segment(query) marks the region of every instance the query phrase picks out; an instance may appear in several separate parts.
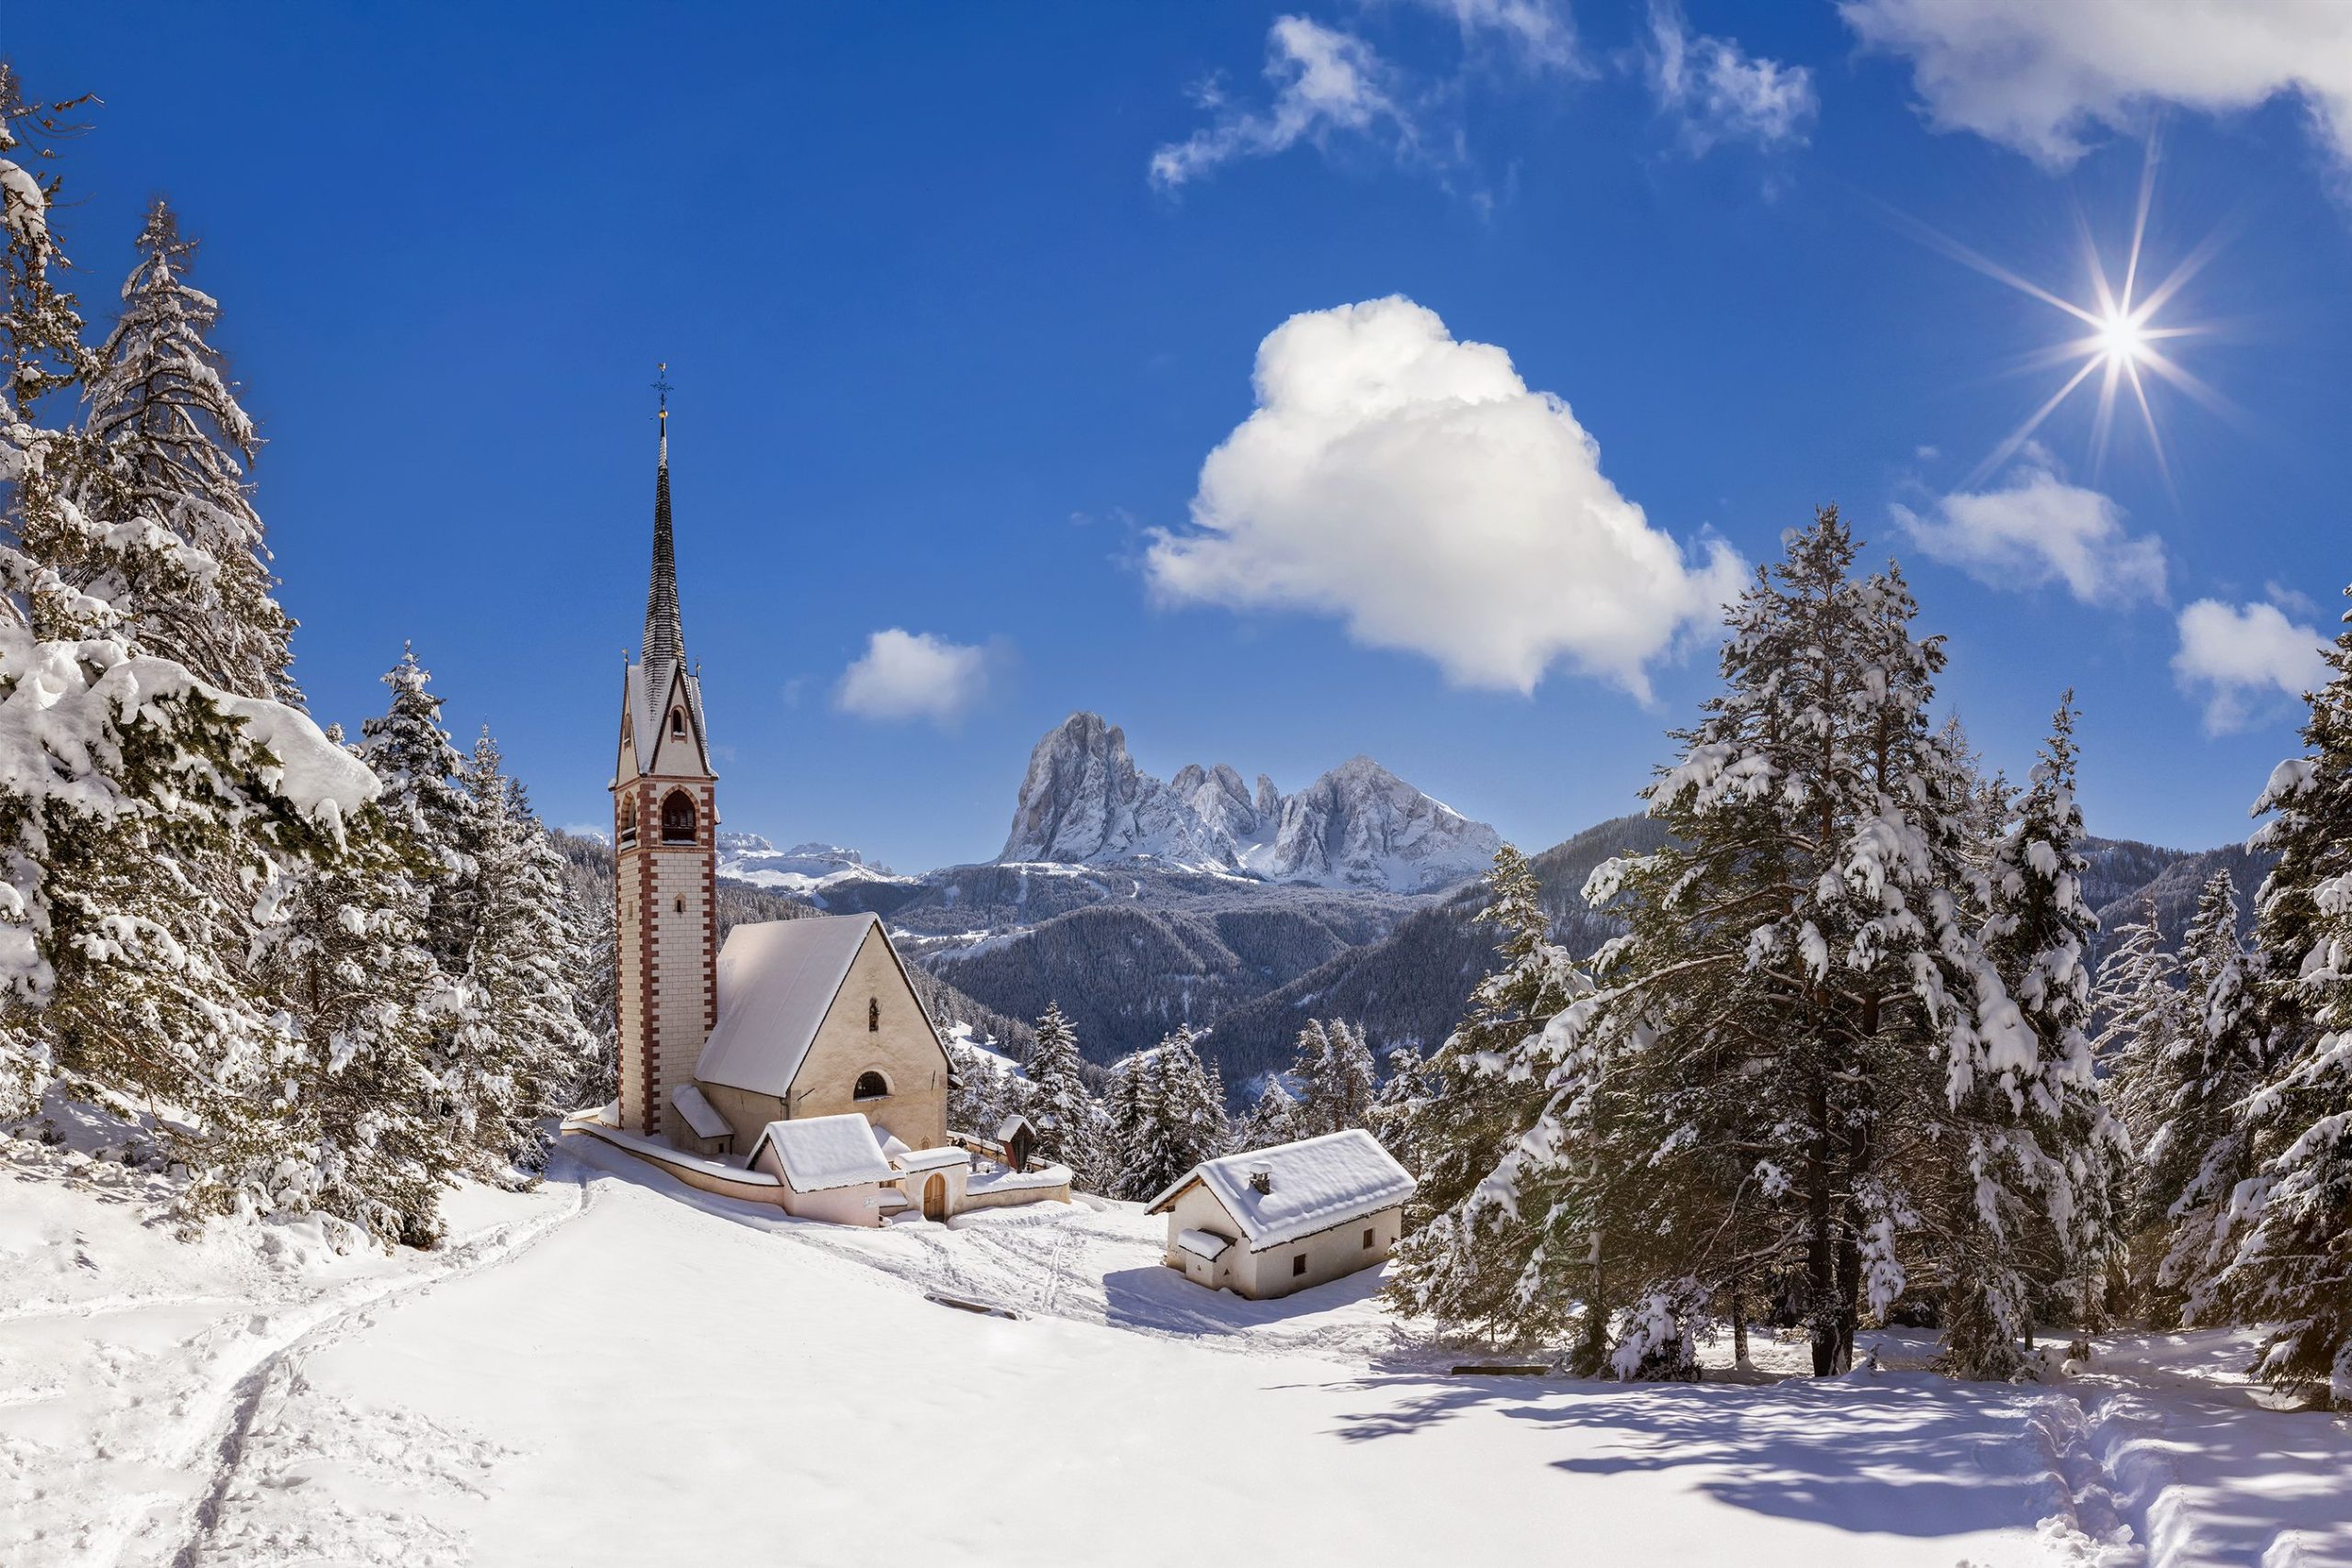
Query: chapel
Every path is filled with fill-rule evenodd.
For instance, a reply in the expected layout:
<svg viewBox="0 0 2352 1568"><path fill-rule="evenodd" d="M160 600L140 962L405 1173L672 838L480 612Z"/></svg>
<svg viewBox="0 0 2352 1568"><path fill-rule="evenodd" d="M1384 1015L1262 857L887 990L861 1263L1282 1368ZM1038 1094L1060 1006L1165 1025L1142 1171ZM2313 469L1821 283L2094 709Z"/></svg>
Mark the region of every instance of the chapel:
<svg viewBox="0 0 2352 1568"><path fill-rule="evenodd" d="M784 1207L872 1224L898 1206L889 1189L933 1218L978 1202L1055 1194L1017 1164L992 1178L971 1156L1003 1153L947 1128L951 1060L885 928L874 915L821 916L738 925L720 944L716 895L718 812L699 672L685 654L675 565L665 386L658 450L651 571L639 657L626 665L618 748L612 786L617 933L618 1101L603 1117L622 1134L774 1180Z"/></svg>

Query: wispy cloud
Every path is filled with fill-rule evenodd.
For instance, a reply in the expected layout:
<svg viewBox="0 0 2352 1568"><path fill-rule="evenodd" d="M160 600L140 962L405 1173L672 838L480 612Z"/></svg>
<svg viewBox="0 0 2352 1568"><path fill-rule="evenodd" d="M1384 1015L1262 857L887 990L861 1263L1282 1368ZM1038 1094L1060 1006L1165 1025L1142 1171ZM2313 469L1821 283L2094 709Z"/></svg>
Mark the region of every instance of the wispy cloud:
<svg viewBox="0 0 2352 1568"><path fill-rule="evenodd" d="M872 633L865 652L847 667L835 690L835 706L845 713L879 720L925 719L951 727L988 693L991 660L989 648L959 644L929 633L912 633L894 626Z"/></svg>
<svg viewBox="0 0 2352 1568"><path fill-rule="evenodd" d="M2221 734L2246 728L2259 716L2257 704L2280 708L2324 682L2328 670L2322 654L2324 639L2315 627L2292 621L2272 603L2234 605L2205 598L2188 604L2178 615L2179 648L2171 663L2176 680L2183 693L2204 701L2204 725L2209 733Z"/></svg>
<svg viewBox="0 0 2352 1568"><path fill-rule="evenodd" d="M1723 143L1741 141L1767 150L1804 144L1819 107L1809 69L1748 54L1735 39L1691 32L1676 0L1650 0L1648 46L1642 55L1644 73L1659 108L1678 123L1684 146L1696 157Z"/></svg>
<svg viewBox="0 0 2352 1568"><path fill-rule="evenodd" d="M2109 496L2061 479L2047 454L2030 447L2028 459L1996 490L1947 494L1934 502L1926 514L1898 503L1892 510L1897 524L1924 554L1998 588L2030 589L2062 581L2074 598L2086 604L2116 606L2165 600L2166 562L2162 541L2151 535L2133 536L2125 529L2123 511Z"/></svg>

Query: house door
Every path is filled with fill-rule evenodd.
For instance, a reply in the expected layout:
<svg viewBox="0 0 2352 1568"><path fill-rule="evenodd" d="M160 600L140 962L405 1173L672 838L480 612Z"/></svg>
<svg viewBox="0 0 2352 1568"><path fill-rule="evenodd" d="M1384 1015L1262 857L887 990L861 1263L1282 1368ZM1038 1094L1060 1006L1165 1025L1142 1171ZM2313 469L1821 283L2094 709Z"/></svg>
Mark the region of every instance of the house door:
<svg viewBox="0 0 2352 1568"><path fill-rule="evenodd" d="M922 1212L926 1219L944 1222L947 1215L946 1184L943 1176L933 1173L925 1182L922 1197Z"/></svg>

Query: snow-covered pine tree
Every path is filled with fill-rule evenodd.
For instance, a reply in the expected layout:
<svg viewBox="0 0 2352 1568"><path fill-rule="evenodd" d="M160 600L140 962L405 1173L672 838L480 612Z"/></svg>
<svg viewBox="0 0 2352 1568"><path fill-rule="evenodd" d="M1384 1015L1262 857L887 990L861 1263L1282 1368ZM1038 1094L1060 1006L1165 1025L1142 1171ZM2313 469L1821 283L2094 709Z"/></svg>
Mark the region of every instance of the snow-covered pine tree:
<svg viewBox="0 0 2352 1568"><path fill-rule="evenodd" d="M940 1037L950 1059L948 1124L952 1130L989 1136L1023 1096L1018 1079L988 1055L982 1043L973 1040L970 1025L960 1023L943 1027Z"/></svg>
<svg viewBox="0 0 2352 1568"><path fill-rule="evenodd" d="M2156 1277L2167 1239L2170 1194L2161 1192L2142 1156L2169 1111L2162 1067L2174 1045L2191 1028L2191 1010L2180 985L2178 961L2165 949L2153 901L2144 905L2142 918L2120 922L2094 984L2092 1011L2103 1024L2093 1043L2094 1057L2107 1070L2107 1099L2125 1135L2107 1179L2120 1235L2120 1290L2130 1315L2160 1328L2178 1323L2179 1294L2158 1288Z"/></svg>
<svg viewBox="0 0 2352 1568"><path fill-rule="evenodd" d="M1261 1149L1295 1140L1303 1135L1298 1130L1298 1103L1276 1077L1268 1075L1250 1111L1234 1131L1235 1148L1241 1150Z"/></svg>
<svg viewBox="0 0 2352 1568"><path fill-rule="evenodd" d="M5 235L6 308L0 308L0 353L5 355L9 445L19 451L35 433L35 409L51 393L76 384L89 370L93 359L82 340L83 323L73 294L56 287L55 270L65 265L51 223L51 208L62 186L61 174L42 178L19 160L43 161L55 155L47 143L82 130L66 117L92 96L48 104L28 97L12 63L0 59L0 235ZM18 482L12 472L0 479Z"/></svg>
<svg viewBox="0 0 2352 1568"><path fill-rule="evenodd" d="M1105 1190L1108 1196L1131 1200L1148 1199L1159 1190L1149 1185L1149 1176L1159 1168L1151 1152L1159 1140L1160 1075L1157 1049L1133 1053L1114 1064L1105 1100L1107 1124L1106 1156L1111 1163L1111 1176Z"/></svg>
<svg viewBox="0 0 2352 1568"><path fill-rule="evenodd" d="M2155 1280L2160 1290L2178 1294L2184 1323L2213 1322L2222 1313L2221 1277L2237 1240L2235 1196L2241 1182L2255 1174L2256 1155L2244 1116L2245 1102L2262 1081L2263 1039L2254 1003L2253 960L2237 934L2239 910L2234 885L2225 868L2208 879L2183 938L2180 964L2188 1010L2188 1028L2172 1041L2147 1085L2133 1091L2153 1099L2162 1115L2142 1152L2153 1186L2164 1201L2166 1226L2165 1252Z"/></svg>
<svg viewBox="0 0 2352 1568"><path fill-rule="evenodd" d="M535 1171L544 1163L545 1145L539 1123L564 1111L591 1057L594 1041L579 1022L568 985L582 964L566 912L570 897L561 863L518 782L504 774L502 754L485 728L466 767L463 781L474 805L472 930L465 977L468 993L442 1077L444 1088L478 1155L477 1167L494 1179L511 1168Z"/></svg>
<svg viewBox="0 0 2352 1568"><path fill-rule="evenodd" d="M1391 1048L1387 1055L1387 1070L1374 1096L1367 1127L1390 1153L1410 1171L1423 1165L1411 1142L1411 1129L1428 1095L1426 1066L1416 1044L1408 1040Z"/></svg>
<svg viewBox="0 0 2352 1568"><path fill-rule="evenodd" d="M1082 1060L1076 1030L1056 1003L1049 1000L1048 1010L1036 1021L1035 1040L1025 1069L1032 1087L1023 1110L1037 1133L1036 1156L1069 1166L1076 1180L1090 1188L1100 1188L1105 1178L1107 1128L1103 1111L1088 1089L1081 1074Z"/></svg>
<svg viewBox="0 0 2352 1568"><path fill-rule="evenodd" d="M2326 653L2328 682L2310 694L2303 753L2275 769L2254 810L2272 814L2251 843L2279 857L2256 898L2255 938L2272 1056L2245 1108L2245 1123L2261 1165L2245 1190L2245 1233L2222 1282L2240 1317L2274 1325L2256 1367L2260 1375L2283 1389L2320 1391L2338 1409L2352 1408L2352 611ZM2217 1004L2208 993L2209 1029Z"/></svg>
<svg viewBox="0 0 2352 1568"><path fill-rule="evenodd" d="M406 832L438 868L431 884L425 927L427 947L445 975L462 980L469 967L471 944L478 919L473 905L477 871L473 857L483 829L484 815L463 781L464 763L439 719L442 698L428 689L431 676L405 645L401 658L381 679L392 695L385 714L363 721L360 752L382 782L381 807L397 829Z"/></svg>
<svg viewBox="0 0 2352 1568"><path fill-rule="evenodd" d="M1150 1051L1127 1058L1114 1096L1113 1113L1123 1163L1119 1196L1141 1200L1153 1197L1197 1164L1228 1152L1230 1134L1217 1077L1198 1055L1195 1032L1182 1025Z"/></svg>
<svg viewBox="0 0 2352 1568"><path fill-rule="evenodd" d="M260 443L207 335L217 322L218 303L187 281L197 242L182 236L171 208L158 197L138 239L139 259L122 290L124 311L99 351L96 369L84 383L85 459L76 468L71 496L96 528L75 539L74 559L59 563L68 581L105 596L123 619L123 632L140 651L172 659L222 690L300 704L289 673L291 622L272 596L268 553L244 477Z"/></svg>
<svg viewBox="0 0 2352 1568"><path fill-rule="evenodd" d="M1952 1040L1946 1095L1957 1156L1942 1163L1947 1180L1929 1186L1935 1168L1922 1169L1917 1187L1937 1191L1948 1364L1963 1377L2007 1378L2020 1367L2037 1294L2053 1285L2101 1270L2113 1239L2110 1176L2122 1139L2098 1090L2087 1026L2091 1014L2087 946L2098 921L2081 897L2083 825L2075 798L2075 711L2070 692L2053 717L2052 730L2011 819L1991 848L1984 898L1987 909L1979 935L1982 956L1973 1040Z"/></svg>
<svg viewBox="0 0 2352 1568"><path fill-rule="evenodd" d="M1535 1339L1555 1331L1567 1318L1574 1297L1523 1294L1519 1287L1540 1241L1517 1207L1473 1203L1481 1187L1535 1125L1550 1097L1551 1063L1541 1042L1547 1021L1569 1006L1582 985L1565 951L1554 944L1536 879L1522 852L1507 843L1498 850L1487 879L1488 903L1479 919L1498 932L1497 967L1477 985L1462 1023L1424 1063L1392 1061L1391 1086L1408 1086L1385 1098L1383 1140L1419 1178L1385 1291L1393 1305L1416 1314Z"/></svg>
<svg viewBox="0 0 2352 1568"><path fill-rule="evenodd" d="M439 1195L469 1160L444 1110L445 1092L431 1063L466 995L443 976L422 943L426 883L438 869L372 807L351 823L348 855L334 864L306 870L290 901L286 934L269 949L264 970L297 1023L271 1135L232 1167L232 1179L287 1211L313 1208L358 1224L381 1245L428 1246L440 1236Z"/></svg>
<svg viewBox="0 0 2352 1568"><path fill-rule="evenodd" d="M1631 928L1594 956L1595 996L1569 1006L1543 1033L1540 1057L1515 1069L1551 1082L1552 1099L1533 1134L1487 1184L1496 1203L1526 1215L1542 1239L1526 1269L1529 1299L1589 1294L1597 1273L1628 1314L1612 1358L1622 1373L1672 1360L1702 1307L1746 1281L1788 1276L1811 1334L1817 1376L1848 1370L1861 1312L1887 1308L1907 1284L1906 1246L1926 1224L1917 1184L1950 1156L1930 1139L1955 1093L1973 1089L1986 1060L1973 1019L2009 1005L1964 919L1971 806L1966 773L1927 723L1942 644L1914 634L1915 601L1896 570L1858 578L1855 544L1833 507L1824 509L1728 611L1721 692L1645 793L1672 838L1661 852L1601 866L1585 890L1594 905L1615 903Z"/></svg>
<svg viewBox="0 0 2352 1568"><path fill-rule="evenodd" d="M1301 1090L1293 1121L1295 1137L1310 1137L1367 1125L1377 1084L1374 1057L1363 1032L1342 1020L1310 1020L1299 1035L1291 1076Z"/></svg>

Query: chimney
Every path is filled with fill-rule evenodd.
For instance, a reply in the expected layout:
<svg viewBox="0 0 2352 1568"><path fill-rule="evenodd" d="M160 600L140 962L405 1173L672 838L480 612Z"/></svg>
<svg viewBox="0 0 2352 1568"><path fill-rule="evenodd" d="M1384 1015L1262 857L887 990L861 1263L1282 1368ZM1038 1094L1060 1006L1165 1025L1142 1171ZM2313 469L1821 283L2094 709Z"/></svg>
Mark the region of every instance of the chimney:
<svg viewBox="0 0 2352 1568"><path fill-rule="evenodd" d="M1253 1190L1261 1194L1270 1194L1272 1186L1271 1170L1266 1165L1257 1165L1250 1168L1249 1177L1249 1184Z"/></svg>

